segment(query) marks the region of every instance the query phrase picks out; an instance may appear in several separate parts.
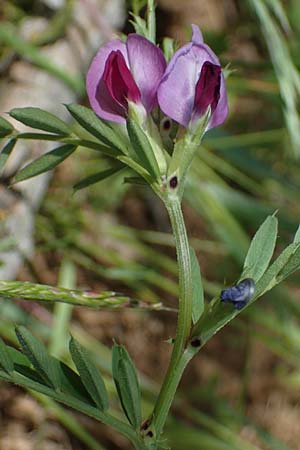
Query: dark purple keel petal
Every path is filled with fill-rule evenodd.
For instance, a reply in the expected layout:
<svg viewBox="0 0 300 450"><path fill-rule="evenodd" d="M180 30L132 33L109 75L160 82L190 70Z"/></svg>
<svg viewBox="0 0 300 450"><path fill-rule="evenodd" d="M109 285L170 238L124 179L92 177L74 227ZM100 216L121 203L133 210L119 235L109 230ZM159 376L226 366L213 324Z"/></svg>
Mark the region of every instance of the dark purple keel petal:
<svg viewBox="0 0 300 450"><path fill-rule="evenodd" d="M103 80L103 75L106 63L107 60L111 52L119 50L122 54L127 64L128 64L128 59L126 46L120 39L114 39L102 47L100 49L92 62L87 74L86 85L89 100L92 108L98 116L104 119L119 123L125 123L124 113L124 109L117 104L110 94Z"/></svg>
<svg viewBox="0 0 300 450"><path fill-rule="evenodd" d="M126 42L130 70L135 81L140 91L142 102L147 112L150 112L157 104L157 89L167 65L165 58L161 50L147 39L137 34L130 34L127 39L127 44Z"/></svg>
<svg viewBox="0 0 300 450"><path fill-rule="evenodd" d="M218 104L220 97L221 75L221 67L210 62L206 61L203 65L201 71L199 79L196 85L195 91L194 110L193 118L195 119L204 114L209 106L211 107L211 113L213 114Z"/></svg>
<svg viewBox="0 0 300 450"><path fill-rule="evenodd" d="M224 123L228 115L229 108L228 107L227 90L226 92L225 80L223 75L221 72L220 99L214 112L208 124L207 130L218 126Z"/></svg>
<svg viewBox="0 0 300 450"><path fill-rule="evenodd" d="M121 52L118 50L110 53L105 65L103 76L103 80L111 97L113 98L116 103L124 109L126 113L128 109L128 100L132 101L136 103L140 102L141 96L140 92L127 66L124 58Z"/></svg>

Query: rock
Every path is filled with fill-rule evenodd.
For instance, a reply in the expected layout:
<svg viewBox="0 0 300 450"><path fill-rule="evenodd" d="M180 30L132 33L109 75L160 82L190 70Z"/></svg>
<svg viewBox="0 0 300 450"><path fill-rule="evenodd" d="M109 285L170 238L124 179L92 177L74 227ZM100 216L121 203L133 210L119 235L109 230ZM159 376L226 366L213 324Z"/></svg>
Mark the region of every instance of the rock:
<svg viewBox="0 0 300 450"><path fill-rule="evenodd" d="M115 27L119 27L123 24L125 17L124 0L99 1L91 0L75 0L73 11L73 19L64 38L59 39L52 44L41 48L41 53L67 73L75 75L84 74L96 50L104 41L109 39L113 36ZM13 190L2 184L0 192L1 241L13 236L14 244L14 250L0 251L0 279L15 279L24 255L29 258L34 249L33 235L34 227L34 216L36 209L40 206L51 175L47 173L15 185ZM27 60L10 60L10 67L5 66L5 70L9 72L9 77L0 84L0 115L15 107L36 106L59 115L63 119L68 120L69 116L62 104L74 102L78 100L76 93L67 86L61 80L34 66ZM3 179L6 180L22 167L45 152L55 147L54 143L48 143L44 141L19 141L8 161L5 170ZM26 35L30 29L40 29L43 23L40 18L30 18L23 25L20 35ZM28 127L10 119L19 131L31 131ZM54 8L57 3L52 1L50 6Z"/></svg>

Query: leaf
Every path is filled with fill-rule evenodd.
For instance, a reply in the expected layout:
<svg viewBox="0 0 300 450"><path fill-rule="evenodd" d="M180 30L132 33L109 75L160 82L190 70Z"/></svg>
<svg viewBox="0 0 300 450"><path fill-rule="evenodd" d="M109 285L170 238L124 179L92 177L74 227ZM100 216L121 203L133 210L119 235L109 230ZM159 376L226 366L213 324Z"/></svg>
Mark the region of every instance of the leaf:
<svg viewBox="0 0 300 450"><path fill-rule="evenodd" d="M73 338L71 338L69 346L70 352L73 360L80 376L81 380L91 397L99 408L100 410L104 411L108 409L109 405L108 397L104 382L97 368L94 363L91 359L86 349L85 349Z"/></svg>
<svg viewBox="0 0 300 450"><path fill-rule="evenodd" d="M112 372L114 380L121 403L123 409L128 419L128 420L135 429L139 429L141 422L141 397L139 385L136 370L132 361L128 353L124 347L114 344L112 351Z"/></svg>
<svg viewBox="0 0 300 450"><path fill-rule="evenodd" d="M297 230L295 234L293 242L295 243L299 243L300 241L300 225L299 225Z"/></svg>
<svg viewBox="0 0 300 450"><path fill-rule="evenodd" d="M300 268L300 247L298 247L296 251L292 255L287 263L280 272L277 278L277 283L279 283L289 276L293 273Z"/></svg>
<svg viewBox="0 0 300 450"><path fill-rule="evenodd" d="M81 105L75 104L70 104L65 106L74 119L86 130L106 145L111 146L118 150L121 153L125 153L126 155L127 147L126 138L119 133L114 127L115 126L107 122L106 122L101 119L90 109Z"/></svg>
<svg viewBox="0 0 300 450"><path fill-rule="evenodd" d="M296 256L300 248L300 243L292 243L282 251L282 252L269 268L267 270L257 284L255 292L255 298L259 297L279 283L278 276L282 270L288 270L289 267L291 267L289 262L293 257L296 251Z"/></svg>
<svg viewBox="0 0 300 450"><path fill-rule="evenodd" d="M74 152L77 147L74 145L69 144L65 144L43 155L26 166L20 171L16 175L13 181L15 183L31 178L53 169L54 168L63 161Z"/></svg>
<svg viewBox="0 0 300 450"><path fill-rule="evenodd" d="M0 368L2 368L5 372L9 374L14 371L14 365L12 360L8 352L5 344L1 338L0 339Z"/></svg>
<svg viewBox="0 0 300 450"><path fill-rule="evenodd" d="M190 246L190 253L192 273L193 290L192 305L192 313L193 323L197 322L201 316L204 310L204 296L200 268L196 254L193 248Z"/></svg>
<svg viewBox="0 0 300 450"><path fill-rule="evenodd" d="M36 371L32 369L29 361L22 353L11 347L7 346L6 348L14 365L14 373L8 374L0 369L0 378L18 385L44 394L75 409L104 422L109 422L108 416L98 409L95 408L95 404L83 385L79 376L72 370L62 362L55 360L60 368L60 380L62 389L54 389L49 384L45 384L43 379Z"/></svg>
<svg viewBox="0 0 300 450"><path fill-rule="evenodd" d="M16 335L24 353L35 369L47 385L49 385L54 388L59 387L60 383L58 374L57 373L57 368L48 354L44 344L40 341L34 336L33 336L24 326L16 327Z"/></svg>
<svg viewBox="0 0 300 450"><path fill-rule="evenodd" d="M160 174L160 170L154 153L150 142L146 135L142 129L137 122L130 118L128 118L127 123L127 129L130 141L133 149L138 157L139 160L143 167L147 169L150 174L156 179Z"/></svg>
<svg viewBox="0 0 300 450"><path fill-rule="evenodd" d="M147 182L141 177L137 177L131 176L133 177L124 177L124 178L123 182L126 183L135 185L139 185L143 186L147 185Z"/></svg>
<svg viewBox="0 0 300 450"><path fill-rule="evenodd" d="M252 278L256 282L259 280L266 270L272 257L276 243L278 222L275 216L268 216L267 218L259 228L254 237L250 245L244 264L243 274L241 278Z"/></svg>
<svg viewBox="0 0 300 450"><path fill-rule="evenodd" d="M2 117L0 117L0 138L2 138L9 135L13 132L14 128L7 120Z"/></svg>
<svg viewBox="0 0 300 450"><path fill-rule="evenodd" d="M12 139L4 146L0 153L0 172L1 172L5 165L9 157L13 150L16 143L16 139Z"/></svg>
<svg viewBox="0 0 300 450"><path fill-rule="evenodd" d="M174 39L168 37L164 37L162 43L163 52L167 61L170 61L171 58L175 52L175 43Z"/></svg>
<svg viewBox="0 0 300 450"><path fill-rule="evenodd" d="M101 181L113 175L121 170L125 166L122 164L115 167L90 175L74 185L73 187L75 191L82 189Z"/></svg>
<svg viewBox="0 0 300 450"><path fill-rule="evenodd" d="M57 373L59 377L59 388L58 392L69 395L77 399L94 406L96 404L91 397L78 374L64 363L51 356L50 355L51 360L52 360L56 367Z"/></svg>
<svg viewBox="0 0 300 450"><path fill-rule="evenodd" d="M68 126L62 120L51 113L35 107L26 107L24 108L15 108L9 112L10 116L14 118L18 121L33 128L57 134L66 136L71 134L72 132Z"/></svg>
<svg viewBox="0 0 300 450"><path fill-rule="evenodd" d="M148 31L146 21L137 15L133 14L131 14L134 20L129 20L129 21L132 25L134 28L136 33L141 35L147 37L148 33Z"/></svg>
<svg viewBox="0 0 300 450"><path fill-rule="evenodd" d="M67 395L71 396L76 399L84 402L88 404L94 404L89 394L83 384L78 374L62 362L50 356L49 357L50 361L51 361L56 372L56 383L59 388L52 391L56 394L63 393L64 398ZM26 377L32 381L37 382L43 386L52 387L47 381L46 385L43 377L41 377L39 373L31 368L31 361L22 353L11 347L7 346L5 347L14 365L14 374L17 373L24 377Z"/></svg>
<svg viewBox="0 0 300 450"><path fill-rule="evenodd" d="M12 360L15 367L15 370L17 370L17 366L23 365L29 368L31 367L31 363L30 362L25 355L13 347L6 345L6 349L9 356L11 360Z"/></svg>

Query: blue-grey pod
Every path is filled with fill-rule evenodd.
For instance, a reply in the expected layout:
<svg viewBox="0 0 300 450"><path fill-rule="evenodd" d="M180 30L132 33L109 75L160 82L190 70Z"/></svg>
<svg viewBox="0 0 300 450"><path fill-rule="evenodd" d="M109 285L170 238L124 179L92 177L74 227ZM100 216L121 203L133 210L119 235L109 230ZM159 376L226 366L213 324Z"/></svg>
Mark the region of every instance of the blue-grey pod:
<svg viewBox="0 0 300 450"><path fill-rule="evenodd" d="M249 301L253 297L255 289L255 284L254 280L250 278L246 278L235 285L231 287L221 291L220 297L222 302L229 302L233 304L236 309L242 309Z"/></svg>

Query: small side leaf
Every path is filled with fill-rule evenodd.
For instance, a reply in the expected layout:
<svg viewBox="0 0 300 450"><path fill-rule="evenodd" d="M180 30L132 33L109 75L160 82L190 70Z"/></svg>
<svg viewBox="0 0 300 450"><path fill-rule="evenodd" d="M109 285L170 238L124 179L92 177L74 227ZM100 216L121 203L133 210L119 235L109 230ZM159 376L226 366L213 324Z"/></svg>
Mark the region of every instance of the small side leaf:
<svg viewBox="0 0 300 450"><path fill-rule="evenodd" d="M114 147L122 153L126 153L127 144L124 137L114 129L114 126L102 120L90 109L81 105L75 104L70 104L65 106L71 115L82 127L106 145Z"/></svg>
<svg viewBox="0 0 300 450"><path fill-rule="evenodd" d="M175 52L175 43L174 39L168 37L164 37L162 43L163 52L165 56L167 61L170 61L171 58Z"/></svg>
<svg viewBox="0 0 300 450"><path fill-rule="evenodd" d="M133 363L128 353L124 347L119 345L114 345L112 352L112 372L114 380L121 403L123 409L128 419L128 420L135 429L139 429L141 422L141 397L137 374Z"/></svg>
<svg viewBox="0 0 300 450"><path fill-rule="evenodd" d="M9 135L13 132L14 128L7 120L2 117L0 117L0 138L2 138Z"/></svg>
<svg viewBox="0 0 300 450"><path fill-rule="evenodd" d="M20 171L18 172L13 181L15 183L31 178L53 169L63 161L69 156L76 150L76 145L67 144L56 148L53 150L43 155L26 166Z"/></svg>
<svg viewBox="0 0 300 450"><path fill-rule="evenodd" d="M194 248L190 247L190 252L192 271L193 292L192 303L192 316L194 325L198 321L202 314L204 310L204 296L202 282L200 267L198 261Z"/></svg>
<svg viewBox="0 0 300 450"><path fill-rule="evenodd" d="M252 278L256 282L259 280L266 270L272 257L276 243L278 223L277 218L273 216L268 216L267 218L259 228L254 237L250 245L244 264L243 274L241 278Z"/></svg>
<svg viewBox="0 0 300 450"><path fill-rule="evenodd" d="M10 356L8 352L5 344L1 338L0 339L0 368L2 368L5 372L9 374L14 371L14 366L13 361Z"/></svg>
<svg viewBox="0 0 300 450"><path fill-rule="evenodd" d="M137 122L130 118L128 118L127 123L127 129L130 140L132 147L136 154L139 160L143 167L147 169L150 174L155 178L159 177L160 172L158 164L150 142L148 138L142 129Z"/></svg>
<svg viewBox="0 0 300 450"><path fill-rule="evenodd" d="M97 368L91 359L86 349L85 349L73 338L71 338L69 346L71 355L80 376L81 380L89 394L96 404L101 411L107 410L109 406L108 395L102 378Z"/></svg>
<svg viewBox="0 0 300 450"><path fill-rule="evenodd" d="M33 128L53 133L60 135L67 136L71 134L72 132L68 126L62 120L51 113L35 107L26 107L22 108L15 108L9 112L10 116L14 118L18 121Z"/></svg>
<svg viewBox="0 0 300 450"><path fill-rule="evenodd" d="M133 18L134 19L129 21L132 25L134 28L136 33L146 37L148 36L148 31L146 21L137 15L133 14L131 14Z"/></svg>
<svg viewBox="0 0 300 450"><path fill-rule="evenodd" d="M2 171L9 157L13 150L16 143L16 139L12 139L4 146L0 153L0 172Z"/></svg>
<svg viewBox="0 0 300 450"><path fill-rule="evenodd" d="M73 187L75 191L85 188L101 181L113 175L121 170L125 166L122 164L119 165L91 175L85 178L74 185Z"/></svg>
<svg viewBox="0 0 300 450"><path fill-rule="evenodd" d="M21 326L16 328L16 335L24 353L35 369L46 384L52 386L50 387L56 388L60 386L60 378L57 374L57 369L53 362L52 358L48 354L44 344L40 341L34 336L25 328L25 327Z"/></svg>

